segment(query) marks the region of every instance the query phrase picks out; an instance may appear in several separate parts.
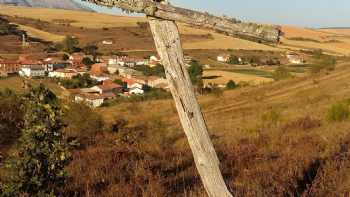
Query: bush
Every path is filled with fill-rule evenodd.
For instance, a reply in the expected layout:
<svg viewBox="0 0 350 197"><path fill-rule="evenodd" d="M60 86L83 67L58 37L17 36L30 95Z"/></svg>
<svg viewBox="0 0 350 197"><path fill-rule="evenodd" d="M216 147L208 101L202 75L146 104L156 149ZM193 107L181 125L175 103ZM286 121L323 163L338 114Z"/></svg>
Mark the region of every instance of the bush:
<svg viewBox="0 0 350 197"><path fill-rule="evenodd" d="M86 57L84 57L82 61L82 63L90 69L92 67L90 66L94 64L94 63L90 58Z"/></svg>
<svg viewBox="0 0 350 197"><path fill-rule="evenodd" d="M231 64L235 64L233 65L240 64L239 58L236 56L231 56L229 59L228 63Z"/></svg>
<svg viewBox="0 0 350 197"><path fill-rule="evenodd" d="M232 80L231 80L226 84L226 88L229 89L234 89L238 87L236 83Z"/></svg>
<svg viewBox="0 0 350 197"><path fill-rule="evenodd" d="M60 84L64 87L68 89L83 88L89 88L99 84L100 83L96 80L91 78L92 77L88 74L86 74L80 75L80 74L70 79L63 79L59 80Z"/></svg>
<svg viewBox="0 0 350 197"><path fill-rule="evenodd" d="M203 72L203 66L196 61L192 61L190 64L190 67L188 68L188 72L191 80L193 84L196 84L200 82L202 78Z"/></svg>
<svg viewBox="0 0 350 197"><path fill-rule="evenodd" d="M136 66L134 69L141 72L146 76L157 76L165 78L165 72L164 67L160 64L158 64L154 67L149 67L148 65Z"/></svg>
<svg viewBox="0 0 350 197"><path fill-rule="evenodd" d="M345 103L341 102L333 105L328 109L327 114L327 119L332 122L337 122L344 121L348 119L350 114L349 107L349 105Z"/></svg>
<svg viewBox="0 0 350 197"><path fill-rule="evenodd" d="M321 121L318 119L314 119L309 116L305 116L305 117L300 118L296 120L290 122L286 124L283 128L284 132L286 130L293 129L298 131L299 130L308 130L313 128L320 127L321 125Z"/></svg>
<svg viewBox="0 0 350 197"><path fill-rule="evenodd" d="M94 144L96 135L103 132L105 123L104 123L103 119L100 114L99 114L89 107L83 104L77 103L71 103L68 110L64 113L64 122L67 126L65 130L66 137L71 140L75 140L83 147L87 145Z"/></svg>
<svg viewBox="0 0 350 197"><path fill-rule="evenodd" d="M32 89L30 93L23 98L25 111L24 116L24 125L22 131L22 135L19 141L19 147L9 164L8 171L12 172L10 178L4 187L4 196L53 196L58 195L60 188L65 185L67 178L65 167L71 160L71 155L68 148L68 144L64 141L63 132L62 111L57 97L50 91L41 85L39 88Z"/></svg>

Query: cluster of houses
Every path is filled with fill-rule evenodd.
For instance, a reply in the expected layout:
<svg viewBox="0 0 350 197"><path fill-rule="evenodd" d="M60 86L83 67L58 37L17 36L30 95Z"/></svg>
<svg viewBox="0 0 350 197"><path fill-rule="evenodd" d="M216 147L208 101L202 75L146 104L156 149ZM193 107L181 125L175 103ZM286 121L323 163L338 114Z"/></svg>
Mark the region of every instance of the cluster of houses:
<svg viewBox="0 0 350 197"><path fill-rule="evenodd" d="M150 68L160 64L161 59L157 56L152 56L148 59L143 59L126 56L113 56L101 56L96 58L97 63L93 64L89 71L90 77L102 83L100 85L89 88L87 88L72 90L72 94L76 102L84 102L92 107L100 107L105 102L109 100L114 99L120 96L142 95L150 88L154 88L168 90L168 84L165 78L157 76L144 76L142 72L134 69L138 66L148 65ZM112 81L118 81L123 83L121 84L117 84Z"/></svg>
<svg viewBox="0 0 350 197"><path fill-rule="evenodd" d="M17 74L23 77L28 77L30 78L52 76L55 75L54 73L61 70L61 71L68 67L72 68L77 69L77 74L81 73L84 65L78 64L74 61L65 61L58 57L41 58L28 55L21 55L18 59L14 60L10 59L4 59L0 58L0 76L5 77L13 74Z"/></svg>
<svg viewBox="0 0 350 197"><path fill-rule="evenodd" d="M292 53L288 52L286 54L286 58L290 64L298 65L306 63L303 57L296 53ZM232 57L232 55L231 54L223 53L224 54L220 54L217 56L217 60L218 62L229 63ZM240 57L237 57L238 64L244 64L244 60Z"/></svg>
<svg viewBox="0 0 350 197"><path fill-rule="evenodd" d="M160 58L157 56L152 56L148 59L141 59L124 56L103 56L95 58L97 63L94 63L89 70L83 63L83 59L87 57L93 60L93 57L90 57L82 53L74 53L66 60L57 57L41 58L29 56L21 56L16 60L0 59L0 76L7 76L13 74L17 74L23 77L33 78L40 77L44 77L66 79L71 79L78 75L89 74L89 76L102 84L90 88L86 88L69 90L73 96L76 102L85 102L92 107L100 107L106 100L113 99L119 96L140 95L144 94L149 88L155 88L168 90L168 85L166 79L158 76L144 76L142 72L135 70L135 67L143 65L148 65L150 68L160 64ZM116 80L122 82L122 85L112 82Z"/></svg>

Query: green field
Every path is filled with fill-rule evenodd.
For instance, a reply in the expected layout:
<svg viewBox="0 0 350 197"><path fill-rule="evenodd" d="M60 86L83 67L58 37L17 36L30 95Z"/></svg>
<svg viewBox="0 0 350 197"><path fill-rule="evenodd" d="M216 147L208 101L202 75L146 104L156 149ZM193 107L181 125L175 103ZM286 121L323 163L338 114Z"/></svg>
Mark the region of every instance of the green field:
<svg viewBox="0 0 350 197"><path fill-rule="evenodd" d="M251 68L244 69L238 68L240 69L231 69L225 70L225 71L237 73L251 75L262 77L268 78L272 78L272 73L267 71L260 70Z"/></svg>

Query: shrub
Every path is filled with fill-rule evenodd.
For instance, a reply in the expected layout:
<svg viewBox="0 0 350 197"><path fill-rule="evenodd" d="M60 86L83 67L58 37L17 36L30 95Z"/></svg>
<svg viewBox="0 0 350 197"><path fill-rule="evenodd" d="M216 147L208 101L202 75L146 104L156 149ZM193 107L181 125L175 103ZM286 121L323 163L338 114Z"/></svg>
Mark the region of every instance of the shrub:
<svg viewBox="0 0 350 197"><path fill-rule="evenodd" d="M22 135L19 141L19 148L17 152L9 166L9 171L14 172L8 182L4 187L5 192L4 196L54 196L58 194L59 190L66 183L67 174L64 169L71 159L71 155L68 150L68 146L63 138L63 132L62 112L58 100L54 94L41 85L40 87L32 90L29 94L24 97L24 105L25 109L24 120L24 126L22 131Z"/></svg>
<svg viewBox="0 0 350 197"><path fill-rule="evenodd" d="M236 56L231 56L229 59L228 63L231 64L235 64L233 65L240 64L239 58Z"/></svg>
<svg viewBox="0 0 350 197"><path fill-rule="evenodd" d="M200 82L202 78L203 72L203 66L196 61L192 61L190 64L190 67L188 68L188 72L191 80L193 84L196 84Z"/></svg>
<svg viewBox="0 0 350 197"><path fill-rule="evenodd" d="M226 88L229 89L234 89L238 87L236 83L232 80L231 80L226 84Z"/></svg>
<svg viewBox="0 0 350 197"><path fill-rule="evenodd" d="M83 104L77 103L71 103L68 110L64 113L64 122L67 126L65 129L66 138L67 137L72 140L76 140L82 145L80 146L84 146L95 143L95 136L99 133L104 132L104 122L100 114L99 114L89 107Z"/></svg>
<svg viewBox="0 0 350 197"><path fill-rule="evenodd" d="M293 129L298 130L306 130L321 126L321 121L317 119L314 119L309 116L305 116L305 117L300 118L296 120L290 122L286 124L283 128L283 130Z"/></svg>
<svg viewBox="0 0 350 197"><path fill-rule="evenodd" d="M349 107L349 105L345 103L341 102L340 102L333 105L328 109L327 114L327 119L332 122L337 122L344 121L348 119L350 114Z"/></svg>

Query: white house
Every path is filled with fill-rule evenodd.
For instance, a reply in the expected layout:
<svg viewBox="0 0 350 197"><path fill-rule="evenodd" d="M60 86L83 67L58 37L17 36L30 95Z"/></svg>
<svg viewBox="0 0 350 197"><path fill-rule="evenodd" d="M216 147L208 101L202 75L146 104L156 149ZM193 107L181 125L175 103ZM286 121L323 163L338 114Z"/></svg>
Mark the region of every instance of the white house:
<svg viewBox="0 0 350 197"><path fill-rule="evenodd" d="M231 56L228 54L221 54L217 56L217 61L222 62L229 62Z"/></svg>
<svg viewBox="0 0 350 197"><path fill-rule="evenodd" d="M157 55L158 56L152 55L154 56L150 56L150 61L154 61L160 63L161 62L161 58Z"/></svg>
<svg viewBox="0 0 350 197"><path fill-rule="evenodd" d="M287 54L287 58L290 63L293 64L303 64L304 62L303 58L296 54Z"/></svg>
<svg viewBox="0 0 350 197"><path fill-rule="evenodd" d="M141 95L144 94L144 90L142 88L136 87L132 87L134 88L129 89L129 94Z"/></svg>
<svg viewBox="0 0 350 197"><path fill-rule="evenodd" d="M104 40L103 39L102 44L107 45L112 45L113 43L113 41L108 40Z"/></svg>
<svg viewBox="0 0 350 197"><path fill-rule="evenodd" d="M46 76L46 70L44 66L40 65L25 65L20 69L19 74L20 76L25 77L42 77Z"/></svg>
<svg viewBox="0 0 350 197"><path fill-rule="evenodd" d="M101 82L109 80L110 78L106 76L100 76L90 75L92 79L94 79L99 82Z"/></svg>
<svg viewBox="0 0 350 197"><path fill-rule="evenodd" d="M51 72L50 71L48 76L52 78L66 78L70 79L79 74L75 69L59 69L57 70Z"/></svg>
<svg viewBox="0 0 350 197"><path fill-rule="evenodd" d="M80 103L80 102L84 102L88 105L94 108L101 107L104 102L104 98L100 96L92 94L78 94L77 96L76 94L74 101Z"/></svg>

